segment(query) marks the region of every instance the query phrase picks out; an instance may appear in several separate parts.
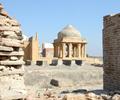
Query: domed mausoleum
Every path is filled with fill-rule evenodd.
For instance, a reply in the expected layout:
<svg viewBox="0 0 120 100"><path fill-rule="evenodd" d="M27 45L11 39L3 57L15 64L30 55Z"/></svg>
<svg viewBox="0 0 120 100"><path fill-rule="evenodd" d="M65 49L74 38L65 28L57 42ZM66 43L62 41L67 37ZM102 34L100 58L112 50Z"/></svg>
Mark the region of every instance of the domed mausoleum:
<svg viewBox="0 0 120 100"><path fill-rule="evenodd" d="M67 25L66 27L61 30L58 34L58 38L54 40L54 56L58 58L69 59L69 58L72 59L77 59L81 60L86 58L86 43L87 43L85 39L82 38L80 33L76 28L71 25Z"/></svg>

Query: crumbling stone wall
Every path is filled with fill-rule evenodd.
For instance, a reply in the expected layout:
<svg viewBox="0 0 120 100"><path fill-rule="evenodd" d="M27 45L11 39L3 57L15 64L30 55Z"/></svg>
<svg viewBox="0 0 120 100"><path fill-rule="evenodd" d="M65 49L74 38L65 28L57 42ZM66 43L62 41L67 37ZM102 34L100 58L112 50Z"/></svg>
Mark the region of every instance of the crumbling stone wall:
<svg viewBox="0 0 120 100"><path fill-rule="evenodd" d="M24 71L24 67L22 65L24 64L23 59L24 51L23 53L22 46L22 33L20 28L20 24L14 19L9 16L4 10L2 5L0 3L0 100L6 100L11 99L9 100L23 98L25 94L24 77L23 79Z"/></svg>
<svg viewBox="0 0 120 100"><path fill-rule="evenodd" d="M104 21L103 36L103 53L104 69L104 89L107 90L120 90L120 14L115 14L117 15L109 15L104 17Z"/></svg>

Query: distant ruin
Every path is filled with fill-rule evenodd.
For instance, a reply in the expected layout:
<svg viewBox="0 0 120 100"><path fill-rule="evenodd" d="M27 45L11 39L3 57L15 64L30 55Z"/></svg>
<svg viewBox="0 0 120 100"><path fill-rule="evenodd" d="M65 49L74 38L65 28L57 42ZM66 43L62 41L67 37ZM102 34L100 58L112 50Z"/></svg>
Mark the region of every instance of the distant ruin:
<svg viewBox="0 0 120 100"><path fill-rule="evenodd" d="M104 17L104 21L103 36L103 53L104 69L104 89L107 90L113 91L116 90L120 90L120 14L115 14L117 15L109 15Z"/></svg>
<svg viewBox="0 0 120 100"><path fill-rule="evenodd" d="M20 27L20 25L16 20L12 18L3 10L3 7L0 3L0 100L14 100L23 99L26 94L24 82L24 77L23 79L24 73L24 67L22 65L24 64L23 57L24 53L22 49L22 38L23 40L22 33Z"/></svg>
<svg viewBox="0 0 120 100"><path fill-rule="evenodd" d="M38 36L37 34L35 38L33 37L29 38L29 39L24 41L24 45L23 49L25 53L24 58L25 63L26 61L26 65L31 65L31 64L35 65L35 64L40 66L44 65L42 66L54 65L52 66L63 65L61 64L69 66L72 65L82 65L82 63L85 59L86 61L86 50L87 40L81 36L81 34L75 27L71 25L67 25L67 26L63 28L59 33L58 31L58 35L56 39L54 39L53 44L47 43L42 43L42 49L39 48Z"/></svg>
<svg viewBox="0 0 120 100"><path fill-rule="evenodd" d="M23 48L24 52L24 61L28 60L32 61L36 61L39 60L40 56L39 51L39 45L38 34L37 32L35 37L31 37L27 40L24 40L24 44Z"/></svg>
<svg viewBox="0 0 120 100"><path fill-rule="evenodd" d="M80 33L76 28L71 25L68 25L58 33L58 38L54 40L54 56L58 58L65 59L71 59L78 60L82 60L86 58L86 47L87 41L83 38L82 38Z"/></svg>

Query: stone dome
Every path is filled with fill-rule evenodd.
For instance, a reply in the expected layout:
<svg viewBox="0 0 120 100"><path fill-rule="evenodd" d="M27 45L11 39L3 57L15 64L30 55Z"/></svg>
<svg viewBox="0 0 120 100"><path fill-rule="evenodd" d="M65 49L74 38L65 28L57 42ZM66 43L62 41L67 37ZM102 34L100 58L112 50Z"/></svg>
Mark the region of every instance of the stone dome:
<svg viewBox="0 0 120 100"><path fill-rule="evenodd" d="M63 31L62 29L58 34L58 38L69 37L81 37L81 35L79 31L74 27L71 25L67 25L64 29L63 27Z"/></svg>

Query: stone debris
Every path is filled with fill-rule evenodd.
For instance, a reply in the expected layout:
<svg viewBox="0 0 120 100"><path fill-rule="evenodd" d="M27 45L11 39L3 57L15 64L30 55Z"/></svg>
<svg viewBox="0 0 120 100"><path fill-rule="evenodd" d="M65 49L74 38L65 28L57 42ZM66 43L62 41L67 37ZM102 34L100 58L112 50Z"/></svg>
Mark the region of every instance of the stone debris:
<svg viewBox="0 0 120 100"><path fill-rule="evenodd" d="M3 10L3 7L1 3L0 6L0 100L13 100L23 99L25 97L26 93L24 82L24 78L23 77L24 73L24 69L22 65L24 64L23 57L24 53L22 49L21 50L22 44L22 33L20 28L20 24L14 19L11 18L6 11Z"/></svg>
<svg viewBox="0 0 120 100"><path fill-rule="evenodd" d="M27 100L120 100L120 95L118 94L111 95L105 94L99 94L99 95L92 92L82 93L78 93L76 94L74 93L60 94L59 95L55 93L50 90L46 89L45 92L37 97L35 95L31 94L28 96Z"/></svg>
<svg viewBox="0 0 120 100"><path fill-rule="evenodd" d="M61 78L59 79L51 79L50 82L51 85L57 87L70 87L74 86L74 83L68 79Z"/></svg>
<svg viewBox="0 0 120 100"><path fill-rule="evenodd" d="M54 86L58 86L57 87L59 86L59 81L54 79L51 79L50 84Z"/></svg>

